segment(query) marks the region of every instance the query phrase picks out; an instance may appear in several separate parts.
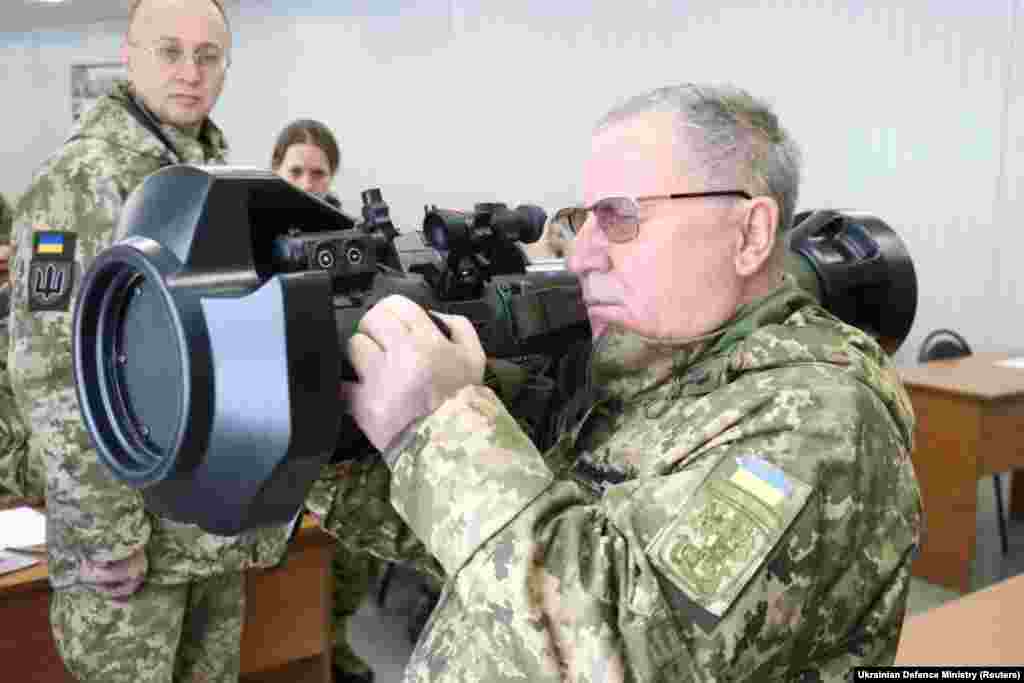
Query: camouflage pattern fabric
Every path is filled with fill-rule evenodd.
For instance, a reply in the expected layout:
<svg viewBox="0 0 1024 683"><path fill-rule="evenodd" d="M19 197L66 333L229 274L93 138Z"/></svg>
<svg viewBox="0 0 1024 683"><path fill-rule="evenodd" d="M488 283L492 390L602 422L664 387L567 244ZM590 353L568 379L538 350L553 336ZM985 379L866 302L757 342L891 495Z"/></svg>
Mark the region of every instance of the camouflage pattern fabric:
<svg viewBox="0 0 1024 683"><path fill-rule="evenodd" d="M350 514L357 514L359 518L349 520L330 514L330 526L321 518L321 524L339 539L339 545L332 563L334 578L334 603L331 638L334 662L339 671L361 674L371 669L353 650L347 638L350 617L357 612L369 589L370 577L376 575L382 560L396 561L419 572L428 580L438 585L443 583L443 573L436 561L397 516L387 499L380 491L387 488L390 475L377 456L357 458L325 466L306 499L307 509L318 517L326 513L336 495L343 490ZM378 526L369 520L378 520Z"/></svg>
<svg viewBox="0 0 1024 683"><path fill-rule="evenodd" d="M13 210L12 206L4 196L0 193L0 242L4 243L9 242L12 230L13 220Z"/></svg>
<svg viewBox="0 0 1024 683"><path fill-rule="evenodd" d="M855 666L892 664L904 616L910 568L923 527L920 496L911 461L914 416L907 396L883 351L866 335L829 315L787 277L775 293L743 307L723 329L685 344L669 345L612 328L593 346L585 390L591 398L567 419L555 445L542 455L489 387L466 387L407 432L379 466L392 462L392 479L374 493L389 500L423 545L413 543L393 519L366 502L373 494L365 489L352 496L373 512L360 530L358 509L349 504L352 482L340 477L310 501L328 529L369 544L435 556L450 579L406 669L406 681L839 681ZM373 527L388 529L385 537L373 538Z"/></svg>
<svg viewBox="0 0 1024 683"><path fill-rule="evenodd" d="M352 648L349 642L349 626L351 618L358 610L370 592L373 579L377 574L378 563L376 559L366 553L354 552L339 544L332 559L333 595L331 638L334 665L337 670L354 674L368 674L372 669Z"/></svg>
<svg viewBox="0 0 1024 683"><path fill-rule="evenodd" d="M29 432L22 419L13 395L7 371L7 361L9 342L8 321L5 316L0 321L0 503L6 499L41 498L45 495L45 475L43 471L41 458L29 458Z"/></svg>
<svg viewBox="0 0 1024 683"><path fill-rule="evenodd" d="M145 177L171 161L159 139L130 116L124 105L132 95L123 83L81 118L67 143L40 168L19 204L15 225L17 250L13 257L9 371L15 399L25 423L31 426L30 458L38 458L45 473L49 575L56 592L51 616L53 624L84 624L94 616L99 622L128 610L169 610L171 602L163 601L151 608L147 595L188 594L195 582L221 576L226 583L241 581L243 569L278 565L286 546L288 528L283 526L227 537L208 534L196 526L172 521L147 512L138 492L114 480L99 461L81 421L73 384L71 349L72 304L83 275L98 253L114 241L121 212L127 197ZM183 663L193 651L207 650L203 657L237 658L237 635L208 641L203 628L183 630L179 635L144 631L147 624L162 624L153 613L125 626L131 639L154 646L150 660L105 661L129 645L100 637L81 648L62 637L89 638L80 628L53 628L69 668L91 671L93 660L101 667L123 667L126 680L163 680L157 672ZM105 604L106 598L88 599L78 576L83 561L108 562L125 559L144 547L149 561L145 589L122 604ZM209 120L193 135L169 126L161 127L186 163L223 164L227 146L219 130ZM202 614L191 615L188 602L178 601L179 613L160 614L163 620L205 619ZM236 599L224 629L240 629L241 605ZM164 656L161 666L150 669L151 658ZM157 587L179 586L163 594ZM68 659L82 654L89 660ZM225 651L220 641L233 644Z"/></svg>
<svg viewBox="0 0 1024 683"><path fill-rule="evenodd" d="M44 478L37 459L28 459L28 433L15 403L7 370L7 358L9 346L8 313L9 304L0 305L0 504L15 499L43 497ZM5 198L0 193L0 244L9 242L13 220L13 210ZM6 283L0 287L0 296L9 303L10 286Z"/></svg>
<svg viewBox="0 0 1024 683"><path fill-rule="evenodd" d="M306 509L315 516L322 528L339 540L342 545L350 550L367 552L381 560L396 562L430 577L438 583L444 583L445 577L443 569L396 512L389 500L390 472L379 456L371 459L357 459L325 466L305 499Z"/></svg>
<svg viewBox="0 0 1024 683"><path fill-rule="evenodd" d="M244 574L235 572L183 584L169 586L147 583L131 600L121 603L112 601L81 585L54 592L51 604L51 622L58 650L70 672L82 683L166 683L172 681L212 683L234 683L239 678L242 623L245 603ZM177 657L167 656L177 650Z"/></svg>

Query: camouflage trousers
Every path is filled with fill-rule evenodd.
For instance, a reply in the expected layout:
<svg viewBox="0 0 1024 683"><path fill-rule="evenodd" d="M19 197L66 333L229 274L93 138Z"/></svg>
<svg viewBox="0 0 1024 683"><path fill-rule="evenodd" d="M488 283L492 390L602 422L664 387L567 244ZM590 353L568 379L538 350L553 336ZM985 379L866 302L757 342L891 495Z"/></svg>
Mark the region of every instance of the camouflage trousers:
<svg viewBox="0 0 1024 683"><path fill-rule="evenodd" d="M355 653L349 642L349 627L351 618L358 610L370 591L372 582L378 571L378 560L367 553L351 551L338 543L332 562L332 570L334 582L333 593L333 613L331 639L333 646L334 665L340 671L356 674L362 674L370 671L369 665Z"/></svg>
<svg viewBox="0 0 1024 683"><path fill-rule="evenodd" d="M140 591L124 602L115 602L84 586L75 586L54 591L50 607L50 620L58 651L70 673L84 683L236 683L239 679L241 635L245 601L243 573L231 573L182 585L164 586L146 583Z"/></svg>
<svg viewBox="0 0 1024 683"><path fill-rule="evenodd" d="M0 416L0 497L39 499L45 497L45 472L41 458L31 457L27 448L10 451L3 448L6 442L4 438L6 426Z"/></svg>

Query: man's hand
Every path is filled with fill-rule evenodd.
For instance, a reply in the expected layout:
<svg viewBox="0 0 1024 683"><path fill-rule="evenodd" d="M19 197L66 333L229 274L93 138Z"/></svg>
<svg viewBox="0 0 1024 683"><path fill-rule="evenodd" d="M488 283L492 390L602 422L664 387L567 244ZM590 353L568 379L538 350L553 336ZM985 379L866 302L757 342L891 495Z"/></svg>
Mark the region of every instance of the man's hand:
<svg viewBox="0 0 1024 683"><path fill-rule="evenodd" d="M126 559L113 562L101 562L95 563L87 560L83 560L79 573L81 581L101 593L115 600L124 600L139 590L143 585L148 569L148 561L144 547Z"/></svg>
<svg viewBox="0 0 1024 683"><path fill-rule="evenodd" d="M405 297L393 295L380 301L365 314L349 343L349 358L361 381L357 383L342 382L341 395L358 425L377 449L383 451L400 432L416 419L431 414L450 396L469 385L482 383L486 357L471 322L462 317L437 314L450 328L451 340L447 339L421 307Z"/></svg>

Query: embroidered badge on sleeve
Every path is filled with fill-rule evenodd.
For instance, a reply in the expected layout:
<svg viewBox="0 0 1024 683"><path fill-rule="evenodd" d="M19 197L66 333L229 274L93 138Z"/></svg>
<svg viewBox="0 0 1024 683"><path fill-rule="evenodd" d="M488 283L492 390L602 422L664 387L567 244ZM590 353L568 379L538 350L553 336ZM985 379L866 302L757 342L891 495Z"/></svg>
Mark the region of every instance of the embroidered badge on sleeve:
<svg viewBox="0 0 1024 683"><path fill-rule="evenodd" d="M34 233L32 252L29 266L28 297L28 306L30 311L69 311L74 281L76 234L69 232L39 230Z"/></svg>
<svg viewBox="0 0 1024 683"><path fill-rule="evenodd" d="M792 477L773 464L755 455L730 457L719 463L674 519L656 533L647 549L648 556L668 580L692 601L715 617L721 617L729 608L784 535L786 530L805 505L812 489L809 485Z"/></svg>

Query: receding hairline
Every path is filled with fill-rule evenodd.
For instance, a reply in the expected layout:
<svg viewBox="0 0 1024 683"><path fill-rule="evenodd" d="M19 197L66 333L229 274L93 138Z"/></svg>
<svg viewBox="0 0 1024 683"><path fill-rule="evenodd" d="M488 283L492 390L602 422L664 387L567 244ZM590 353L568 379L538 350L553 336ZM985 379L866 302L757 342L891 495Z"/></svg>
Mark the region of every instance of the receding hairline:
<svg viewBox="0 0 1024 683"><path fill-rule="evenodd" d="M698 167L693 166L694 159L701 161L700 157L693 157L694 153L699 150L700 136L703 132L702 128L688 119L685 113L671 110L667 108L655 108L641 111L632 111L613 118L603 117L593 124L591 131L592 139L634 127L650 127L649 135L658 147L662 146L660 134L667 133L669 137L665 141L665 145L670 151L677 173L702 174L707 171L703 163Z"/></svg>
<svg viewBox="0 0 1024 683"><path fill-rule="evenodd" d="M732 84L703 84L685 83L655 89L630 97L614 107L594 124L595 133L655 112L667 112L675 115L674 142L683 145L700 160L705 178L709 182L735 182L744 184L746 191L773 197L779 205L781 229L791 226L798 198L802 163L799 147L781 124L772 106L767 102Z"/></svg>
<svg viewBox="0 0 1024 683"><path fill-rule="evenodd" d="M136 17L140 8L147 2L152 0L132 0L129 10L128 19L128 32L130 33L135 22ZM223 20L226 27L230 35L230 27L227 15L221 0L206 0L217 9Z"/></svg>

